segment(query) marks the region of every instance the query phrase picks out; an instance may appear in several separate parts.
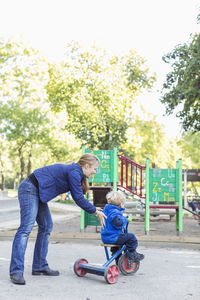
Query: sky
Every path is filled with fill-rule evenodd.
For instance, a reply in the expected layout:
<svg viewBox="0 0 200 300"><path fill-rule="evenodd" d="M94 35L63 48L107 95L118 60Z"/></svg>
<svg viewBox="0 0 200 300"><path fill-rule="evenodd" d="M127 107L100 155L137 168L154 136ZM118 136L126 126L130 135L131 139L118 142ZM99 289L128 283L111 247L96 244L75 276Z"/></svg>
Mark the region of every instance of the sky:
<svg viewBox="0 0 200 300"><path fill-rule="evenodd" d="M16 0L0 0L0 37L7 38L11 36L28 42L35 48L41 51L42 54L54 61L61 61L64 55L66 44L72 40L78 41L83 45L88 47L95 43L99 46L107 49L116 53L122 52L126 52L133 49L146 60L151 72L157 74L157 83L151 93L144 93L138 98L144 106L147 111L157 115L157 120L164 125L167 133L170 137L174 137L179 136L180 132L179 120L174 116L162 116L165 112L164 107L159 100L160 96L159 92L165 79L166 75L169 71L169 66L162 61L162 56L167 53L172 51L176 45L186 43L189 39L190 35L200 31L197 21L197 15L200 9L200 2L197 0Z"/></svg>

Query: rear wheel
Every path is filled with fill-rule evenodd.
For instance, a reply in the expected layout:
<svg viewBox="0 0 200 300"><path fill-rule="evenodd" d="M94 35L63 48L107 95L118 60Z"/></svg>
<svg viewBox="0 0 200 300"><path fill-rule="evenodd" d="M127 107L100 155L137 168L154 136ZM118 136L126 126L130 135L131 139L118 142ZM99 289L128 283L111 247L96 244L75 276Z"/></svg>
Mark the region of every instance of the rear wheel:
<svg viewBox="0 0 200 300"><path fill-rule="evenodd" d="M87 273L84 269L79 266L79 264L86 263L87 265L88 261L86 259L82 258L81 259L77 259L74 264L74 271L77 276L82 277Z"/></svg>
<svg viewBox="0 0 200 300"><path fill-rule="evenodd" d="M118 266L114 265L107 267L106 271L105 269L104 277L107 282L107 283L112 284L116 283L118 279L119 275L119 270Z"/></svg>
<svg viewBox="0 0 200 300"><path fill-rule="evenodd" d="M121 255L119 259L118 264L120 270L122 274L126 275L130 275L136 273L138 271L140 264L140 262L138 261L134 261L130 263L132 264L129 264L127 254L125 253Z"/></svg>

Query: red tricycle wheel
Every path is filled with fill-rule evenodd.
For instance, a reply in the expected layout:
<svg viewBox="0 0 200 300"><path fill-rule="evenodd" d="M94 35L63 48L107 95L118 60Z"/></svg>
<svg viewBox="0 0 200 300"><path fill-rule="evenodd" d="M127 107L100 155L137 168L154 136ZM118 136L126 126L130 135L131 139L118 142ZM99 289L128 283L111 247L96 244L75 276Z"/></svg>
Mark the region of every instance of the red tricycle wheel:
<svg viewBox="0 0 200 300"><path fill-rule="evenodd" d="M106 279L107 283L112 284L117 282L119 275L119 271L118 266L114 265L107 267L106 271L105 269L104 278Z"/></svg>
<svg viewBox="0 0 200 300"><path fill-rule="evenodd" d="M126 253L125 253L119 258L118 265L120 270L122 274L127 275L133 274L137 272L139 268L140 264L140 262L139 261L135 261L131 263L131 267L128 263L128 258Z"/></svg>
<svg viewBox="0 0 200 300"><path fill-rule="evenodd" d="M87 273L84 269L79 266L79 264L84 263L88 263L88 261L86 259L82 258L81 259L77 259L74 264L74 271L77 276L82 277Z"/></svg>

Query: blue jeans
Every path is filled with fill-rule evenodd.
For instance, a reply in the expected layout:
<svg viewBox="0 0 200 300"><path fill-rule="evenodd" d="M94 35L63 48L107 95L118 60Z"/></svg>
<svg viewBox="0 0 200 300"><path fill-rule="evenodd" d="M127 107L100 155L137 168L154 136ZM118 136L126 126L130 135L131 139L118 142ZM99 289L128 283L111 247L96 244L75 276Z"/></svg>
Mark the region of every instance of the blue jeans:
<svg viewBox="0 0 200 300"><path fill-rule="evenodd" d="M120 234L115 244L120 245L126 245L128 251L135 251L138 245L138 243L137 239L135 235L131 233L124 233Z"/></svg>
<svg viewBox="0 0 200 300"><path fill-rule="evenodd" d="M36 221L38 225L38 232L34 252L32 268L33 271L43 270L48 268L48 264L46 258L48 250L48 245L50 233L52 231L53 225L51 215L47 203L43 203L40 201L38 189L27 177L20 185L18 191L18 196L20 207L20 213L21 221L13 242L12 251L11 261L10 266L10 274L19 273L23 273L24 269L24 258L28 240L29 236Z"/></svg>

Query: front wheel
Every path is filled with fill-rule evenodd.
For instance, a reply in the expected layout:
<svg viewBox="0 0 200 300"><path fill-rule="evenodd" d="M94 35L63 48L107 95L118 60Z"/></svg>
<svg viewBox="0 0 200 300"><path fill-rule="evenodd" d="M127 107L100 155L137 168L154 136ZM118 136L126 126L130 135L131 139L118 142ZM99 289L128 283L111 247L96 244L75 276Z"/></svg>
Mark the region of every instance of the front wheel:
<svg viewBox="0 0 200 300"><path fill-rule="evenodd" d="M84 269L79 266L79 264L84 263L88 263L88 261L86 259L82 258L81 259L77 259L74 264L74 271L77 276L82 277L87 273Z"/></svg>
<svg viewBox="0 0 200 300"><path fill-rule="evenodd" d="M112 284L116 283L118 279L119 275L119 271L118 266L114 265L107 267L106 271L105 269L104 278L106 279L107 283Z"/></svg>
<svg viewBox="0 0 200 300"><path fill-rule="evenodd" d="M126 253L123 254L119 257L118 266L122 274L126 275L130 275L136 273L138 271L140 264L140 262L139 261L135 261L131 262L131 264L128 263L128 258Z"/></svg>

